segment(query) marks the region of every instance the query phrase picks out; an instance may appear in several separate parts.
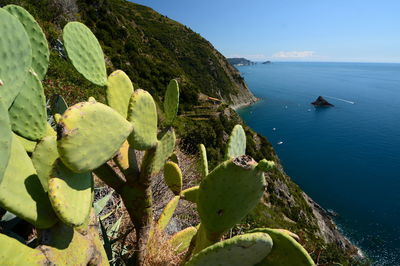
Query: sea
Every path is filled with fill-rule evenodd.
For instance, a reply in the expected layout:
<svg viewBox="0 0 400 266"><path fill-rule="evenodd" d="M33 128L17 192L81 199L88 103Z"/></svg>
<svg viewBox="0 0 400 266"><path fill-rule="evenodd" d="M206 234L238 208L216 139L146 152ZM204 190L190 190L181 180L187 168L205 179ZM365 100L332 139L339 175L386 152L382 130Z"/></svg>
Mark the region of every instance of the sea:
<svg viewBox="0 0 400 266"><path fill-rule="evenodd" d="M336 215L334 219L340 230L372 260L373 265L400 265L400 64L382 63L274 62L270 64L260 64L238 67L250 89L261 100L255 104L238 110L239 114L250 127L267 138L273 145L287 174L308 194L323 207ZM311 104L320 95L335 106L326 108L316 108Z"/></svg>

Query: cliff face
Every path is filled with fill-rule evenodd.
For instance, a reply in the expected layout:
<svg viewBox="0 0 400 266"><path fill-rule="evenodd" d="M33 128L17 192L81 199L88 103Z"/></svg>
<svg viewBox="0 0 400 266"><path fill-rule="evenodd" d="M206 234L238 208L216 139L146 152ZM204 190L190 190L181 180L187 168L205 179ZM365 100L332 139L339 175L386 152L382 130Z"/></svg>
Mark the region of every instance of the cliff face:
<svg viewBox="0 0 400 266"><path fill-rule="evenodd" d="M0 6L12 3L20 5L29 10L42 26L52 47L49 72L45 82L45 87L48 97L55 93L63 95L69 103L75 103L93 96L100 101L104 101L104 90L85 81L62 56L61 29L69 20L80 20L93 30L101 43L107 58L108 73L116 69L123 69L130 77L136 88L147 89L159 103L162 99L166 85L173 78L179 78L181 90L181 110L174 126L180 139L180 148L188 154L196 153L196 144L205 143L210 161L210 168L223 160L225 145L233 126L238 123L243 124L247 138L247 154L258 160L265 158L274 161L279 165L279 160L269 142L246 126L233 109L256 101L240 74L209 42L185 26L166 17L146 7L122 0L40 0L36 1L20 0L0 0ZM268 185L262 201L237 229L239 231L253 227L277 227L292 230L300 236L302 243L320 263L333 262L351 263L351 257L358 252L338 231L325 211L302 192L283 171L282 167L278 167L267 176ZM221 99L227 104L205 103L198 99L199 94Z"/></svg>

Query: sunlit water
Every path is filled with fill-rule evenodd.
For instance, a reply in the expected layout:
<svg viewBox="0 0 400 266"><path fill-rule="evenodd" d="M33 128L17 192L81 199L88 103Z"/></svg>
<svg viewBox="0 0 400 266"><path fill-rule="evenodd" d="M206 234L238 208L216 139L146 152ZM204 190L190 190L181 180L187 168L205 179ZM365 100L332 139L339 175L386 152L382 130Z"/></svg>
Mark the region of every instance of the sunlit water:
<svg viewBox="0 0 400 266"><path fill-rule="evenodd" d="M238 111L249 126L265 136L272 142L283 164L285 170L300 187L325 208L335 210L339 215L334 219L347 236L355 243L378 265L400 265L400 70L400 64L332 63L275 63L266 65L244 66L239 68L253 93L263 99L256 104ZM336 106L331 108L315 108L309 104L321 95Z"/></svg>

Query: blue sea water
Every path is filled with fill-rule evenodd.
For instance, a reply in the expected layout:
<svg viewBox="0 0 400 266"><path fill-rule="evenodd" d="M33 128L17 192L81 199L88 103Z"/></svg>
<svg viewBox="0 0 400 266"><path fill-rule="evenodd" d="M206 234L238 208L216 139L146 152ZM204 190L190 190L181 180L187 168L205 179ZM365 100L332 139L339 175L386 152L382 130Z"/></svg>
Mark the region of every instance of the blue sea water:
<svg viewBox="0 0 400 266"><path fill-rule="evenodd" d="M239 113L249 126L269 139L276 150L287 173L301 188L326 209L332 209L340 215L334 218L341 230L373 260L375 265L400 265L400 69L400 64L350 63L282 63L262 64L238 67L251 90L261 101L251 106L240 109ZM309 104L321 95L336 106L331 108L315 108Z"/></svg>

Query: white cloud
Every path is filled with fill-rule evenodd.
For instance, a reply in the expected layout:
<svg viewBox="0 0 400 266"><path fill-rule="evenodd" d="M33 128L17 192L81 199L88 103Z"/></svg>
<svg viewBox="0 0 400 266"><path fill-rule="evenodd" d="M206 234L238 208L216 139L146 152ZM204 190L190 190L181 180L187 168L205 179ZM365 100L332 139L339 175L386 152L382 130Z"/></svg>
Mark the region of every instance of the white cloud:
<svg viewBox="0 0 400 266"><path fill-rule="evenodd" d="M307 58L312 57L316 54L315 53L314 51L281 51L272 55L273 58L281 58L285 59L296 58Z"/></svg>

